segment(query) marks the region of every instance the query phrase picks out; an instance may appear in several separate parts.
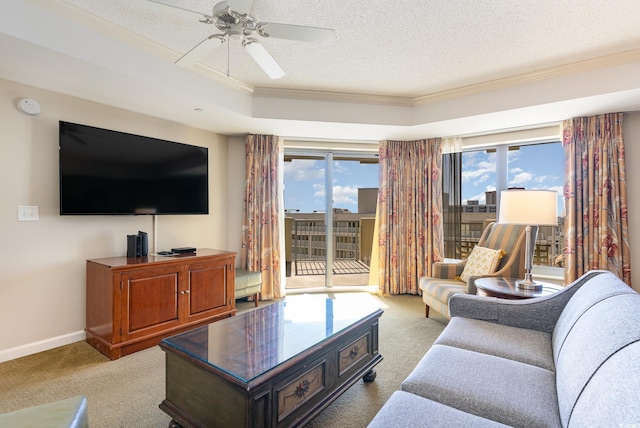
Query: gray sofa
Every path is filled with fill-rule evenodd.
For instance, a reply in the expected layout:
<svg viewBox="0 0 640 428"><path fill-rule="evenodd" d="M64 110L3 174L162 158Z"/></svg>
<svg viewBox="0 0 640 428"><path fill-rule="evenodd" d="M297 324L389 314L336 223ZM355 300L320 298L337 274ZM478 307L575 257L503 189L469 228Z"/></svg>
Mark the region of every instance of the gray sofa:
<svg viewBox="0 0 640 428"><path fill-rule="evenodd" d="M76 396L71 398L22 409L0 415L0 427L16 428L89 428L88 417L87 400L85 396Z"/></svg>
<svg viewBox="0 0 640 428"><path fill-rule="evenodd" d="M640 295L609 272L592 270L553 296L518 301L459 294L453 295L449 303L452 319L430 349L370 423L369 427L456 427L460 426L573 427L640 427Z"/></svg>

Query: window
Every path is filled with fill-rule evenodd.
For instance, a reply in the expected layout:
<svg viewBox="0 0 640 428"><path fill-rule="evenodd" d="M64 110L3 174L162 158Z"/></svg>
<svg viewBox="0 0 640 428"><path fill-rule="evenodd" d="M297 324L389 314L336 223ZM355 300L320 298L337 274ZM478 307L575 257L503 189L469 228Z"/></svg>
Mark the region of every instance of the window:
<svg viewBox="0 0 640 428"><path fill-rule="evenodd" d="M549 189L558 191L558 227L540 226L533 265L546 266L562 266L562 259L564 211L563 187L564 179L564 153L560 142L552 142L521 145L501 145L480 150L464 151L462 155L461 170L461 197L462 203L461 231L456 254L460 254L460 258L466 258L469 252L478 241L482 231L488 222L497 220L499 208L499 191L511 188L536 189ZM449 229L445 228L445 240L453 238L446 235Z"/></svg>
<svg viewBox="0 0 640 428"><path fill-rule="evenodd" d="M563 196L564 174L564 152L560 142L536 144L509 147L508 158L508 188L543 189L555 190L557 192L558 226L543 226L539 227L534 258L534 265L545 266L563 266L562 258L564 223L564 200Z"/></svg>

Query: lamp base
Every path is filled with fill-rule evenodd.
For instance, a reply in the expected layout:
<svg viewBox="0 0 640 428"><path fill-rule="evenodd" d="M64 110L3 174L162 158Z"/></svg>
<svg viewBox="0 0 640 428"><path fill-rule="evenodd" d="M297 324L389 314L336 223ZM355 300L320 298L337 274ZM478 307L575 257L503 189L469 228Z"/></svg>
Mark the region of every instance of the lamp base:
<svg viewBox="0 0 640 428"><path fill-rule="evenodd" d="M537 283L533 281L532 276L530 272L526 272L528 273L525 273L525 279L520 279L515 281L516 288L520 288L530 290L541 290L542 288L542 284Z"/></svg>

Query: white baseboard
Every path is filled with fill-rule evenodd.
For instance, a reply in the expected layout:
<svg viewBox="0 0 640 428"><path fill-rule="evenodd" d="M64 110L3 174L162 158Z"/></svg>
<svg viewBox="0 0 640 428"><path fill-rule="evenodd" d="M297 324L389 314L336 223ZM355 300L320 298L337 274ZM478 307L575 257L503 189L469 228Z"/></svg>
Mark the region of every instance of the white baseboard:
<svg viewBox="0 0 640 428"><path fill-rule="evenodd" d="M60 336L39 341L0 351L0 363L44 351L52 349L69 344L85 340L86 336L84 330L79 331Z"/></svg>

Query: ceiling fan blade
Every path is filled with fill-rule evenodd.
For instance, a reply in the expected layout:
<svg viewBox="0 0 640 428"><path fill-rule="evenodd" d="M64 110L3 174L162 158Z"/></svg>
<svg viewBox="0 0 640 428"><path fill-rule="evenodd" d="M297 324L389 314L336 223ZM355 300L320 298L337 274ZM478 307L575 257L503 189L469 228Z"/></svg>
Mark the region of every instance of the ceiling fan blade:
<svg viewBox="0 0 640 428"><path fill-rule="evenodd" d="M225 39L225 34L217 34L209 37L201 42L176 61L175 64L184 67L189 67L200 61L206 55L224 43Z"/></svg>
<svg viewBox="0 0 640 428"><path fill-rule="evenodd" d="M261 36L317 43L325 44L329 44L334 42L336 38L335 30L331 29L286 24L272 23L259 23L258 28L258 32Z"/></svg>
<svg viewBox="0 0 640 428"><path fill-rule="evenodd" d="M237 12L241 14L249 14L252 2L252 0L227 0L227 4L232 11Z"/></svg>
<svg viewBox="0 0 640 428"><path fill-rule="evenodd" d="M203 19L213 19L213 17L203 13L190 10L152 0L132 0L141 7L151 11L162 13L168 13L174 16L191 20L195 19L199 20Z"/></svg>
<svg viewBox="0 0 640 428"><path fill-rule="evenodd" d="M275 60L261 44L256 42L252 42L244 45L249 54L254 60L271 79L278 79L284 76L285 73Z"/></svg>

